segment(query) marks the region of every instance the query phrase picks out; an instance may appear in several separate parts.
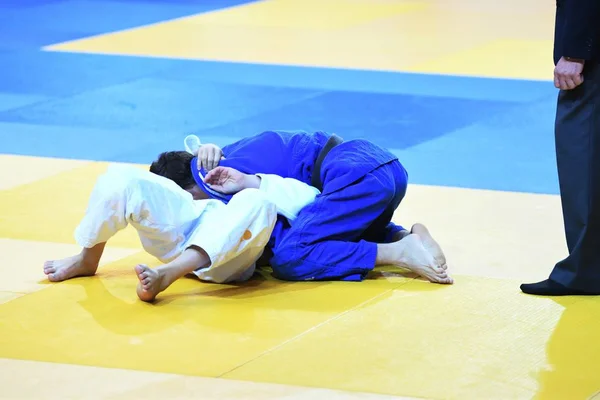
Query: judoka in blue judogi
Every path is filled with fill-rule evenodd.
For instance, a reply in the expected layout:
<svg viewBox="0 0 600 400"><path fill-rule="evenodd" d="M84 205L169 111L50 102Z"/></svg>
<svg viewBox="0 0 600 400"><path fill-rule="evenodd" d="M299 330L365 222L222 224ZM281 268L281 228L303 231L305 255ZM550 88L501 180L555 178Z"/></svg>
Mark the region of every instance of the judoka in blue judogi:
<svg viewBox="0 0 600 400"><path fill-rule="evenodd" d="M267 131L225 146L222 150L213 145L203 145L194 149L194 144L186 145L188 152L168 152L161 154L150 171L171 179L194 195L195 199L217 199L227 204L234 194L244 188L244 178L254 177L258 174L270 174L297 180L318 189L314 200L302 208L292 222L280 214L267 247L273 252L269 260L275 277L285 280L336 280L361 281L378 265L395 265L407 268L436 283L453 283L452 278L448 276L444 254L425 226L416 223L409 231L391 221L395 211L406 194L408 178L407 172L394 154L366 140L345 141L336 135L322 132ZM204 166L214 167L217 162L208 159L202 148L217 149L219 166L209 172ZM223 185L227 181L238 185Z"/></svg>

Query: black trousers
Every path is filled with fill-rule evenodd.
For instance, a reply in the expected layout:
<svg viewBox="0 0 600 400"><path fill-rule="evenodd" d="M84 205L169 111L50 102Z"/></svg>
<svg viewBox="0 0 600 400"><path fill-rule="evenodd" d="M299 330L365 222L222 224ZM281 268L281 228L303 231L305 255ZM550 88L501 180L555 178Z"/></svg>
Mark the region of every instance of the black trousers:
<svg viewBox="0 0 600 400"><path fill-rule="evenodd" d="M557 263L549 278L569 288L591 291L600 291L600 63L595 62L584 65L584 83L574 90L560 91L558 101L555 125L556 151L564 224L569 257Z"/></svg>

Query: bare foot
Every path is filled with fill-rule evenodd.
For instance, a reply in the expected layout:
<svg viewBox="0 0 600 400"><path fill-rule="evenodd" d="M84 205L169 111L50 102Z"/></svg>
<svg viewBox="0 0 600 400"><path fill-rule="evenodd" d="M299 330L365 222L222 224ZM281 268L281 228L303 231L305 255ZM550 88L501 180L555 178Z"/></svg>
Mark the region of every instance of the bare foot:
<svg viewBox="0 0 600 400"><path fill-rule="evenodd" d="M396 242L401 250L398 260L400 266L404 267L434 283L447 284L453 284L453 279L447 273L445 269L437 263L433 256L425 247L419 235L415 234L410 234L400 241Z"/></svg>
<svg viewBox="0 0 600 400"><path fill-rule="evenodd" d="M58 282L81 276L91 276L95 274L98 267L98 263L94 263L84 262L83 254L79 254L74 256L58 260L45 261L44 266L44 272L50 281L54 282Z"/></svg>
<svg viewBox="0 0 600 400"><path fill-rule="evenodd" d="M444 270L447 269L447 263L446 258L440 246L433 238L426 226L420 223L416 223L411 229L411 232L415 234L419 235L425 248L434 258L437 264L441 266Z"/></svg>
<svg viewBox="0 0 600 400"><path fill-rule="evenodd" d="M152 302L160 292L164 291L167 286L163 274L156 270L152 269L145 265L140 264L135 267L135 271L139 281L137 288L137 294L141 301Z"/></svg>

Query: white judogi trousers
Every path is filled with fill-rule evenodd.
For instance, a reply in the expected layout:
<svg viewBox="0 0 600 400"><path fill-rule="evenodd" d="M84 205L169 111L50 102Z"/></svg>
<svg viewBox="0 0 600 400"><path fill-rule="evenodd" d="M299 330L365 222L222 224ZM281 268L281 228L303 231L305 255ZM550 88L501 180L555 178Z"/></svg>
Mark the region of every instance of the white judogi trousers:
<svg viewBox="0 0 600 400"><path fill-rule="evenodd" d="M277 206L268 197L268 193L257 189L246 189L235 195L226 206L218 200L193 200L192 195L167 178L131 166L111 165L105 174L99 177L91 195L85 216L75 231L75 239L80 246L88 248L108 240L129 224L136 229L144 249L164 263L174 259L191 246L201 247L210 256L211 266L196 270L195 274L202 280L220 283L248 280L255 270L255 264L267 244L277 218ZM313 189L308 189L294 182L292 187L298 187L305 194L302 201L313 201L315 194ZM298 194L290 193L296 198Z"/></svg>

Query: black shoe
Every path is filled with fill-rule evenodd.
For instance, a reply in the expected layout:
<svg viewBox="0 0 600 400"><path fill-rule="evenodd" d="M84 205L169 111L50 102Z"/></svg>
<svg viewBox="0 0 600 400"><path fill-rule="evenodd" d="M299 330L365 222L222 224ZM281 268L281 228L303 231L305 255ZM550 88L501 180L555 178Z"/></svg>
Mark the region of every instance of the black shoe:
<svg viewBox="0 0 600 400"><path fill-rule="evenodd" d="M548 279L537 283L527 284L521 284L520 289L525 293L534 295L551 296L583 295L600 295L600 291L598 292L590 292L574 289L569 288L553 281Z"/></svg>

